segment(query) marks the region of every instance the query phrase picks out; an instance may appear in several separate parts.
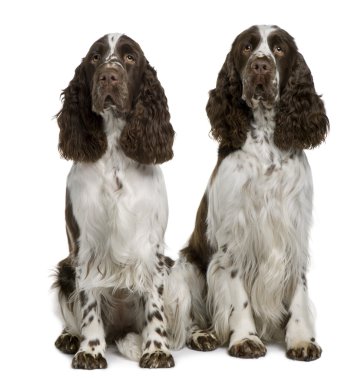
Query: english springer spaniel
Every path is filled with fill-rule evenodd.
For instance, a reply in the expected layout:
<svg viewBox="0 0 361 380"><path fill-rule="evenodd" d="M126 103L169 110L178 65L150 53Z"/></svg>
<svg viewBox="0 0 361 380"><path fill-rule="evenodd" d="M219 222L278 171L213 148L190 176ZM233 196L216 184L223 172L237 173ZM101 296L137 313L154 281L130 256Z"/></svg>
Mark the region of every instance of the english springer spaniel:
<svg viewBox="0 0 361 380"><path fill-rule="evenodd" d="M89 369L104 368L108 365L104 356L106 343L116 343L121 353L133 359L140 360L140 367L154 368L175 366L169 350L163 301L164 279L171 263L164 255L164 236L168 215L166 188L159 164L171 159L174 134L170 121L166 96L153 68L148 63L139 45L127 36L118 34L108 34L96 41L75 71L75 76L63 93L63 108L56 116L60 128L59 149L62 157L75 161L67 178L66 201L66 228L69 246L69 256L58 264L56 287L58 291L60 307L64 321L64 330L55 343L56 347L66 353L75 354L72 363L73 368Z"/></svg>
<svg viewBox="0 0 361 380"><path fill-rule="evenodd" d="M291 36L285 31L275 26L253 26L240 34L235 40L218 76L216 88L211 91L206 109L211 125L211 134L219 142L218 160L198 210L194 231L170 275L177 279L177 288L172 280L166 290L167 296L180 299L176 326L179 346L186 340L189 347L198 350L212 350L219 344L229 344L229 354L236 357L257 358L266 355L265 341L285 339L288 358L306 361L318 359L322 350L315 340L314 324L310 310L306 279L309 258L308 241L311 222L313 189L311 172L304 150L318 146L325 139L329 126L323 103L315 91L311 73Z"/></svg>

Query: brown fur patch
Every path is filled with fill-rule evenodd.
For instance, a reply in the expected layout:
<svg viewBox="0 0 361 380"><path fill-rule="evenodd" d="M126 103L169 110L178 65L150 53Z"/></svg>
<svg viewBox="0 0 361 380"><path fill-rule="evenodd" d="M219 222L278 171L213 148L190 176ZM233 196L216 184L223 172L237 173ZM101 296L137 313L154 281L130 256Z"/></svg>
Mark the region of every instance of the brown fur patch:
<svg viewBox="0 0 361 380"><path fill-rule="evenodd" d="M207 228L207 223L208 203L207 196L208 195L204 194L197 212L195 227L189 241L188 246L183 249L181 253L190 263L195 264L202 273L206 272L210 259L214 252L210 246L207 240L206 234Z"/></svg>

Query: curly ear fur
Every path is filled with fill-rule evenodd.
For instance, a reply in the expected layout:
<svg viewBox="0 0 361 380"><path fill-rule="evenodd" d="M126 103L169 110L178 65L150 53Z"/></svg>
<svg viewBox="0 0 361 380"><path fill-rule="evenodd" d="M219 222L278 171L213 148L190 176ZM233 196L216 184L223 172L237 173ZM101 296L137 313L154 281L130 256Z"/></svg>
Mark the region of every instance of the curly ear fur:
<svg viewBox="0 0 361 380"><path fill-rule="evenodd" d="M170 122L170 115L168 111L167 100L163 89L157 77L155 70L148 64L144 72L139 94L136 99L132 110L127 119L127 123L122 132L120 139L120 145L127 156L143 164L159 164L169 160L173 157L172 147L174 138L174 131Z"/></svg>
<svg viewBox="0 0 361 380"><path fill-rule="evenodd" d="M211 124L211 134L219 143L219 150L235 150L241 148L245 142L250 125L251 115L250 109L242 98L242 81L236 70L231 53L229 53L218 76L217 81L216 88L210 91L209 98L206 108L207 114Z"/></svg>
<svg viewBox="0 0 361 380"><path fill-rule="evenodd" d="M311 73L302 55L298 53L288 81L281 94L280 100L276 110L276 127L274 133L274 142L279 148L284 150L295 149L306 149L315 147L324 141L329 129L329 121L326 115L324 105L319 95L316 94Z"/></svg>
<svg viewBox="0 0 361 380"><path fill-rule="evenodd" d="M107 146L106 136L103 130L101 117L92 111L92 103L90 90L83 65L81 63L75 71L75 75L66 89L62 92L63 106L60 112L56 115L58 123L60 129L58 149L63 157L68 160L87 162L93 162L99 159L105 153Z"/></svg>

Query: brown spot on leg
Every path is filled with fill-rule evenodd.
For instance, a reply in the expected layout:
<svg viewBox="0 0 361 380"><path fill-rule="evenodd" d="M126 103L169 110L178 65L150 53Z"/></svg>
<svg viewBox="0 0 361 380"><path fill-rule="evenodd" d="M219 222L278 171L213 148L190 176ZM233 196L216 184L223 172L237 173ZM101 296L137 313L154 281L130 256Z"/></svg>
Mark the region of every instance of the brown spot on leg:
<svg viewBox="0 0 361 380"><path fill-rule="evenodd" d="M162 285L158 287L158 292L160 296L162 296L164 291L164 285Z"/></svg>
<svg viewBox="0 0 361 380"><path fill-rule="evenodd" d="M118 191L122 189L123 188L123 184L122 183L116 174L115 173L116 185Z"/></svg>
<svg viewBox="0 0 361 380"><path fill-rule="evenodd" d="M90 312L91 311L96 308L97 304L97 302L95 301L92 303L84 310L83 315L83 319L87 318L86 317Z"/></svg>
<svg viewBox="0 0 361 380"><path fill-rule="evenodd" d="M276 166L274 165L276 164L271 164L273 165L270 165L267 169L265 173L266 176L270 176L274 171Z"/></svg>
<svg viewBox="0 0 361 380"><path fill-rule="evenodd" d="M166 265L169 269L172 268L175 262L175 261L170 258L166 256L164 256L164 261Z"/></svg>
<svg viewBox="0 0 361 380"><path fill-rule="evenodd" d="M236 277L238 272L238 270L236 269L234 270L232 270L231 273L231 277L232 279Z"/></svg>
<svg viewBox="0 0 361 380"><path fill-rule="evenodd" d="M156 330L155 330L157 334L161 335L159 336L167 337L167 332L164 330L159 329L161 328L156 328Z"/></svg>
<svg viewBox="0 0 361 380"><path fill-rule="evenodd" d="M231 305L231 309L229 317L231 317L235 309L233 305Z"/></svg>
<svg viewBox="0 0 361 380"><path fill-rule="evenodd" d="M81 307L84 307L88 301L88 297L85 292L86 291L81 291L79 294L79 298Z"/></svg>
<svg viewBox="0 0 361 380"><path fill-rule="evenodd" d="M88 344L91 348L92 347L100 345L100 343L99 339L95 339L93 340L89 340Z"/></svg>
<svg viewBox="0 0 361 380"><path fill-rule="evenodd" d="M159 321L163 321L163 318L161 314L158 310L157 310L152 313L148 315L147 320L148 318L148 322L151 322L153 319L154 318L158 319Z"/></svg>

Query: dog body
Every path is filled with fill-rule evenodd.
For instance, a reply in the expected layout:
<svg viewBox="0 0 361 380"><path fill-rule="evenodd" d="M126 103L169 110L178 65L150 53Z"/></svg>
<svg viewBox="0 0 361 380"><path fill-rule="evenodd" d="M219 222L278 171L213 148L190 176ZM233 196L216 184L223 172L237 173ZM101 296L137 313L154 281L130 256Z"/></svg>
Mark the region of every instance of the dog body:
<svg viewBox="0 0 361 380"><path fill-rule="evenodd" d="M212 135L219 143L218 160L197 213L195 228L171 275L187 278L187 283L198 284L198 291L192 286L188 292L190 299L188 304L183 301L183 322L179 324L184 334L179 333L191 348L199 350L212 350L219 344L229 343L229 352L232 356L253 358L265 355L266 349L262 341L285 338L289 358L306 361L317 359L321 354L321 349L315 341L314 327L307 293L306 274L309 259L308 244L312 210L312 177L304 149L315 147L323 141L328 129L328 120L325 114L323 103L315 92L311 74L292 37L282 29L272 26L255 26L241 33L235 40L218 77L216 88L210 92L207 111L212 127ZM180 288L187 295L186 285Z"/></svg>
<svg viewBox="0 0 361 380"><path fill-rule="evenodd" d="M260 336L265 339L272 339L287 315L297 283L308 263L308 230L311 221L312 199L312 180L310 170L305 153L296 154L279 150L272 142L273 116L271 112L256 114L252 125L253 133L249 132L243 148L228 155L219 166L218 171L207 188L208 204L208 218L207 239L215 252L209 264L207 275L208 292L211 296L208 301L218 339L223 343L227 341L231 330L232 317L235 321L243 319L236 312L243 313L246 304L252 311L258 326L247 326L246 330L252 328L248 333L258 331ZM231 340L237 341L239 337L234 333ZM234 295L226 289L234 287ZM261 142L265 139L271 142L267 144ZM241 326L242 333L246 326ZM231 318L229 313L234 310ZM265 123L265 117L270 121ZM229 308L223 306L228 303Z"/></svg>
<svg viewBox="0 0 361 380"><path fill-rule="evenodd" d="M169 122L169 115L165 95L153 69L148 64L138 44L125 35L110 34L97 41L76 71L76 75L64 92L64 105L58 116L60 131L59 149L63 156L74 160L67 182L66 201L66 224L70 255L59 263L56 285L65 326L63 332L57 340L55 345L63 352L75 354L71 366L84 369L105 368L107 363L104 357L106 343L116 343L120 351L131 359L139 360L142 367L172 367L174 362L169 350L164 312L163 292L165 275L172 261L164 257L164 235L167 223L168 209L165 185L161 170L158 164L171 158L174 132Z"/></svg>
<svg viewBox="0 0 361 380"><path fill-rule="evenodd" d="M268 125L264 122L265 114L255 115L253 136L249 133L242 150L231 153L220 164L217 174L208 186L208 219L207 238L214 252L207 271L208 305L217 339L224 344L230 339L230 350L243 340L249 338L260 345L260 356L264 352L257 335L265 340L278 339L289 312L297 285L303 286L304 271L308 264L308 230L311 220L312 198L312 181L310 169L305 155L281 151L272 144L273 117L271 113L267 112ZM303 310L302 321L309 330L309 340L314 334L308 311ZM269 139L269 145L260 142ZM301 319L300 315L294 314L294 318Z"/></svg>

